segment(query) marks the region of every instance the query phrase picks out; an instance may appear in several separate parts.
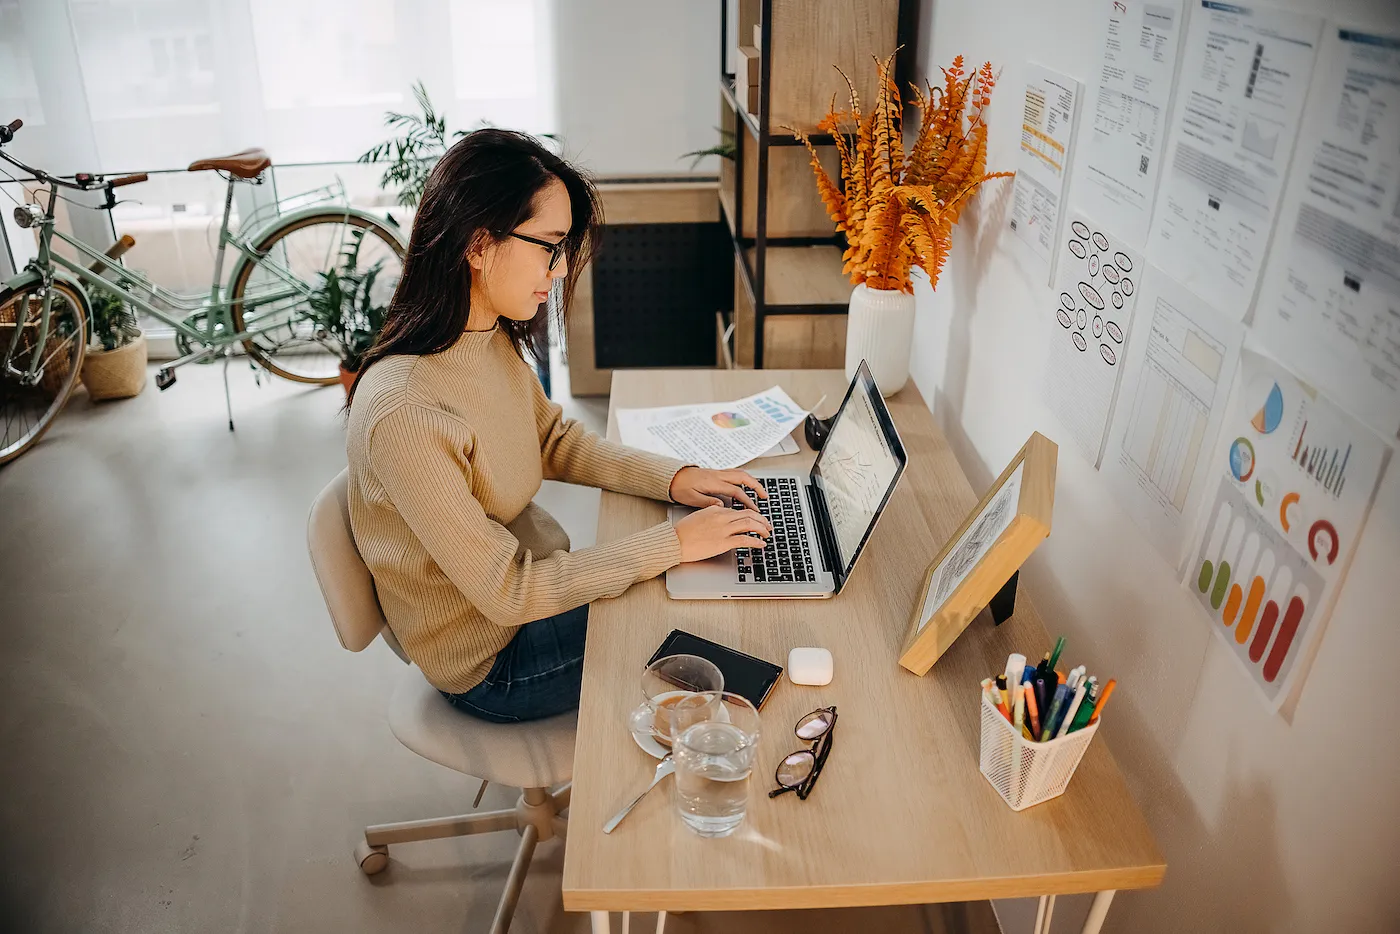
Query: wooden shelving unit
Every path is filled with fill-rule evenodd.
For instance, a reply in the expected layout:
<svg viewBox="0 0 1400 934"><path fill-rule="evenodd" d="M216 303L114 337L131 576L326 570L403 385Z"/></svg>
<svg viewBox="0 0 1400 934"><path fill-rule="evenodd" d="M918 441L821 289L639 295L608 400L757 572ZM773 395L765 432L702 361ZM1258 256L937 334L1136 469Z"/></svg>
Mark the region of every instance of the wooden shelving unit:
<svg viewBox="0 0 1400 934"><path fill-rule="evenodd" d="M784 127L796 127L813 134L829 172L836 173L837 159L829 137L815 134L815 126L827 110L834 93L840 103L849 92L833 65L839 65L855 82L862 101L874 101L874 56L887 56L912 30L913 0L737 0L736 4L721 0L721 127L735 136L735 159L722 165L719 202L733 240L736 264L732 356L736 366L781 368L840 367L844 362L845 317L852 285L841 273L844 241L836 235L817 193L806 150ZM730 39L731 4L736 9L738 45L750 45L758 26L758 114L737 98L731 65L741 58Z"/></svg>

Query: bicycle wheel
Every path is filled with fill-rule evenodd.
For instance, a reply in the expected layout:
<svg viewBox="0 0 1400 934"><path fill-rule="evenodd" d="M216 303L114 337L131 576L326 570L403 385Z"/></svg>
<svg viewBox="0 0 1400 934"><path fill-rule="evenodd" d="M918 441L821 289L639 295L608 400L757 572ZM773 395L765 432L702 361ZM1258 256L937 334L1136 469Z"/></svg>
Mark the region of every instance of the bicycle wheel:
<svg viewBox="0 0 1400 934"><path fill-rule="evenodd" d="M304 383L331 384L338 380L339 360L333 349L322 342L303 296L289 297L270 302L257 302L257 294L285 288L284 274L290 273L309 285L317 283L319 273L345 269L346 248L361 237L354 270L363 271L380 262L381 268L372 293L376 301L387 306L401 275L404 248L390 228L379 222L358 216L330 211L297 219L271 231L256 247L264 258L256 262L245 262L235 277L230 293L232 322L235 329L256 328L259 332L244 341L245 350L263 367L284 378Z"/></svg>
<svg viewBox="0 0 1400 934"><path fill-rule="evenodd" d="M90 313L85 295L69 284L57 280L52 286L54 293L50 313L49 332L43 344L38 343L40 302L35 285L0 293L0 362L14 337L20 309L25 296L29 296L28 313L10 366L24 373L37 355L43 370L37 383L30 385L0 364L0 464L7 463L27 451L43 436L69 399L77 382L85 356L87 339L86 324Z"/></svg>

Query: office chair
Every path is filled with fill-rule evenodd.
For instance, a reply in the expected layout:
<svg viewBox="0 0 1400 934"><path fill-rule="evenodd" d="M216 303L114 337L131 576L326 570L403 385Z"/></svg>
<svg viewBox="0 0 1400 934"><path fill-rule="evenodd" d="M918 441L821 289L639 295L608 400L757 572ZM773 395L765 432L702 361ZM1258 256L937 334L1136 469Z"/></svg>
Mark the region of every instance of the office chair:
<svg viewBox="0 0 1400 934"><path fill-rule="evenodd" d="M354 543L349 519L347 471L342 470L315 499L308 520L308 545L313 568L342 647L358 653L380 636L407 665L390 699L389 721L392 732L407 748L436 763L483 780L474 808L489 781L523 789L514 808L447 817L369 826L355 849L356 861L367 875L387 868L389 845L513 829L522 836L490 929L491 934L506 934L536 845L541 841L565 836L567 821L561 812L568 808L577 716L575 712L529 723L503 725L477 720L454 709L407 658L384 620L371 576Z"/></svg>

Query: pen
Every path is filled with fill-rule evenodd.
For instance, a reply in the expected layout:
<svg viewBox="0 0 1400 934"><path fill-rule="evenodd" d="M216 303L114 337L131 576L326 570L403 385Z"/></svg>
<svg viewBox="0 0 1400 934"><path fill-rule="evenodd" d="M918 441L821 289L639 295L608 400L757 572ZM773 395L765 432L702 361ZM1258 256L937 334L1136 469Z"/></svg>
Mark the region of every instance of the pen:
<svg viewBox="0 0 1400 934"><path fill-rule="evenodd" d="M1077 731L1087 725L1095 707L1095 699L1087 696L1081 704L1070 727L1070 732Z"/></svg>
<svg viewBox="0 0 1400 934"><path fill-rule="evenodd" d="M1097 722L1102 711L1106 705L1116 685L1116 679L1110 679L1103 688L1102 692L1097 701L1094 714L1090 718L1090 724Z"/></svg>
<svg viewBox="0 0 1400 934"><path fill-rule="evenodd" d="M1040 733L1039 705L1037 701L1037 693L1033 684L1030 689L1024 692L1026 713L1030 721L1032 738L1037 739ZM1040 684L1044 684L1043 679L1039 679Z"/></svg>
<svg viewBox="0 0 1400 934"><path fill-rule="evenodd" d="M1011 720L1011 714L999 686L993 681L990 692L994 704L1005 718L1009 721Z"/></svg>
<svg viewBox="0 0 1400 934"><path fill-rule="evenodd" d="M1059 660L1065 644L1065 638L1062 634L1057 639L1050 658L1050 667L1053 671Z"/></svg>
<svg viewBox="0 0 1400 934"><path fill-rule="evenodd" d="M1065 712L1065 706L1070 696L1068 689L1063 683L1056 687L1051 705L1043 726L1042 737L1046 739L1054 738Z"/></svg>
<svg viewBox="0 0 1400 934"><path fill-rule="evenodd" d="M1085 686L1081 685L1075 689L1073 697L1056 733L1055 738L1063 737L1068 732L1072 722L1077 714L1078 709L1082 706L1087 689Z"/></svg>
<svg viewBox="0 0 1400 934"><path fill-rule="evenodd" d="M981 683L984 697L1001 711L1005 716L1005 709L1000 699L1000 693L996 688L995 684L991 678L985 678Z"/></svg>
<svg viewBox="0 0 1400 934"><path fill-rule="evenodd" d="M1035 686L1036 706L1042 728L1044 724L1044 715L1048 713L1049 707L1054 693L1049 687L1047 679L1043 676L1038 675L1035 680ZM1038 734L1042 730L1037 730Z"/></svg>
<svg viewBox="0 0 1400 934"><path fill-rule="evenodd" d="M1018 653L1012 653L1008 658L1005 674L1010 692L1010 700L1013 710L1021 693L1020 686L1026 662L1025 656Z"/></svg>
<svg viewBox="0 0 1400 934"><path fill-rule="evenodd" d="M1024 722L1025 696L1025 692L1019 692L1015 695L1013 711L1013 726L1018 732L1022 729Z"/></svg>

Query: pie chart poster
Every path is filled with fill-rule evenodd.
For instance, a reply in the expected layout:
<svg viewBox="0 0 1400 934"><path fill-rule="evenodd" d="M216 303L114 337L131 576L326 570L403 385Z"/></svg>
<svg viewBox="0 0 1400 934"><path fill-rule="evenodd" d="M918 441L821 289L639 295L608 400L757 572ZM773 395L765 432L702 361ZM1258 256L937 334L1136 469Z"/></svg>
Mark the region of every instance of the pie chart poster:
<svg viewBox="0 0 1400 934"><path fill-rule="evenodd" d="M1369 430L1269 358L1245 351L1234 395L1218 442L1209 454L1217 491L1201 518L1194 560L1188 565L1186 583L1207 615L1212 627L1275 709L1293 695L1321 635L1361 533L1376 488L1389 457L1389 447Z"/></svg>

